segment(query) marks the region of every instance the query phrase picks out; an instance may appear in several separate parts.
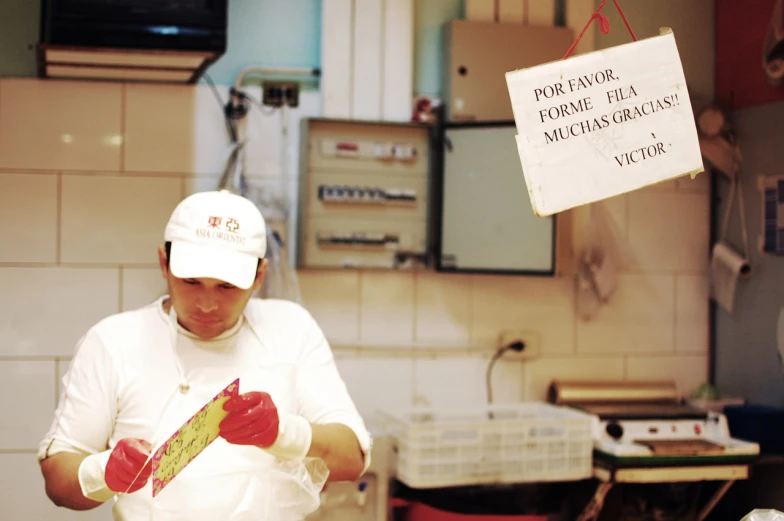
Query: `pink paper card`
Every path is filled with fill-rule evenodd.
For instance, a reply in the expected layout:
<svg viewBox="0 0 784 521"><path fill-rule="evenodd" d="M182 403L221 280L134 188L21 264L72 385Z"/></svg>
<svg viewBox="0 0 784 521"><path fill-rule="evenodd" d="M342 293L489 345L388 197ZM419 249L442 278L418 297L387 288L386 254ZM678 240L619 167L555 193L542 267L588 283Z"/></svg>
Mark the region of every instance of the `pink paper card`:
<svg viewBox="0 0 784 521"><path fill-rule="evenodd" d="M239 391L239 379L236 379L219 393L187 421L165 442L157 449L152 459L152 496L154 497L180 472L208 446L219 436L219 424L228 414L223 408L223 404L230 398L237 395Z"/></svg>

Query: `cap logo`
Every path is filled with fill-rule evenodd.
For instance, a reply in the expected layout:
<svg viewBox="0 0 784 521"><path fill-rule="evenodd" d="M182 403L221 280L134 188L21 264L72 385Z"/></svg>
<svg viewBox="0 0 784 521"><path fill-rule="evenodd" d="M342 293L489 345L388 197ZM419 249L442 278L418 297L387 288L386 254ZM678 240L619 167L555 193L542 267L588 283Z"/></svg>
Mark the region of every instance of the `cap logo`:
<svg viewBox="0 0 784 521"><path fill-rule="evenodd" d="M236 219L230 218L225 218L225 224L224 225L225 229L229 232L236 233L239 228L239 223ZM215 216L208 217L208 227L215 229L220 229L221 224L224 220L224 218Z"/></svg>
<svg viewBox="0 0 784 521"><path fill-rule="evenodd" d="M245 244L245 237L236 234L240 227L240 223L236 219L217 216L210 216L207 221L207 226L203 228L198 228L195 232L197 237L209 239L219 240L236 244Z"/></svg>

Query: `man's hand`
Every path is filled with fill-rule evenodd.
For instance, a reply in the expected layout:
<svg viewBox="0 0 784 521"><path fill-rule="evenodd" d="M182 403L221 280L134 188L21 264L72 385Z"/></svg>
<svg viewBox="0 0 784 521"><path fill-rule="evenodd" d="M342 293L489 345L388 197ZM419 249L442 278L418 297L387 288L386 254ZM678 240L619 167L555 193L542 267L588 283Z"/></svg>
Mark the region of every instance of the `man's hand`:
<svg viewBox="0 0 784 521"><path fill-rule="evenodd" d="M112 451L106 466L104 479L108 488L114 492L123 493L133 493L144 487L151 475L151 466L152 460L148 460L151 448L151 444L143 440L130 438L124 438L119 441Z"/></svg>
<svg viewBox="0 0 784 521"><path fill-rule="evenodd" d="M254 445L263 448L267 448L273 445L278 437L280 420L278 411L269 394L255 391L242 394L231 398L223 404L223 409L229 413L219 426L221 436L229 443L241 445Z"/></svg>

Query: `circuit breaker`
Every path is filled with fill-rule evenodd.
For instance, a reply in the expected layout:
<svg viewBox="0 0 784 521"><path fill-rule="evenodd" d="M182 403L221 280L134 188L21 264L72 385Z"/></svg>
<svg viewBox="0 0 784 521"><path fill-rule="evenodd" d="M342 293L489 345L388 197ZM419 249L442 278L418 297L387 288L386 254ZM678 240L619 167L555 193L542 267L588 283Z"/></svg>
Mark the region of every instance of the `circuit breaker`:
<svg viewBox="0 0 784 521"><path fill-rule="evenodd" d="M303 268L356 267L405 269L421 266L426 258L430 160L429 140L430 130L428 126L414 123L380 122L311 118L303 120L301 137L302 151L299 197L298 240L298 266Z"/></svg>

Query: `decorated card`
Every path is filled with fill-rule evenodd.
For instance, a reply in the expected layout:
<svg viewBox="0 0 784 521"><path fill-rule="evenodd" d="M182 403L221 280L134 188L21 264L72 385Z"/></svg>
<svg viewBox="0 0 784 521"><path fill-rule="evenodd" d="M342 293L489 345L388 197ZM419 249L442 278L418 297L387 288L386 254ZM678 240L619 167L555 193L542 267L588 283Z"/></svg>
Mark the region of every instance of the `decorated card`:
<svg viewBox="0 0 784 521"><path fill-rule="evenodd" d="M187 421L165 442L156 451L152 459L152 492L153 498L192 461L219 436L219 424L228 414L223 408L224 403L230 398L237 395L239 391L239 379L236 379L219 393Z"/></svg>

